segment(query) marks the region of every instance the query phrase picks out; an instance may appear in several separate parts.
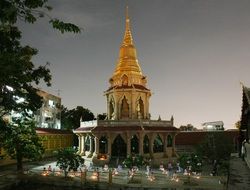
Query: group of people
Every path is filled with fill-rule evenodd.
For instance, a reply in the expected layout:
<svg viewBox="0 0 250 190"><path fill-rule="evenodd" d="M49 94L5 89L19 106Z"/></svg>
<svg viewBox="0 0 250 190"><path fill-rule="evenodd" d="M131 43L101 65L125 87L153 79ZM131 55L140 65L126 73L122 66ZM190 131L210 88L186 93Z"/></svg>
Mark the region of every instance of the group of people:
<svg viewBox="0 0 250 190"><path fill-rule="evenodd" d="M42 173L42 175L46 176L51 175L55 175L55 168L52 169L51 165L49 165L48 168L44 167ZM61 170L61 168L59 172L63 171Z"/></svg>

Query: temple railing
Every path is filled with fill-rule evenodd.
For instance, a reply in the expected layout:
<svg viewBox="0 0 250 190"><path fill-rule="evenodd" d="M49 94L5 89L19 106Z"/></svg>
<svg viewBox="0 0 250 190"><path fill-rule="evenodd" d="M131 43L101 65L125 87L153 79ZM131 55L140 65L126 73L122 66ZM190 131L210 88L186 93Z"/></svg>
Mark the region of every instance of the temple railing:
<svg viewBox="0 0 250 190"><path fill-rule="evenodd" d="M93 120L91 121L81 122L81 127L87 127L104 126L172 126L172 122L167 120Z"/></svg>

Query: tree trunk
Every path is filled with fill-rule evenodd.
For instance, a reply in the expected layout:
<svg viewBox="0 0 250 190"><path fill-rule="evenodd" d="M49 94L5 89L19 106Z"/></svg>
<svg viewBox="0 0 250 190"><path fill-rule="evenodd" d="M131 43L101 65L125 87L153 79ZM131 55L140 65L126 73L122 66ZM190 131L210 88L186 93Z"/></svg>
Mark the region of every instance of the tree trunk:
<svg viewBox="0 0 250 190"><path fill-rule="evenodd" d="M64 177L66 178L68 174L68 172L66 168L64 171Z"/></svg>
<svg viewBox="0 0 250 190"><path fill-rule="evenodd" d="M16 157L17 165L17 171L22 173L23 171L23 165L22 158L23 160L22 154L17 152L16 156L17 158Z"/></svg>

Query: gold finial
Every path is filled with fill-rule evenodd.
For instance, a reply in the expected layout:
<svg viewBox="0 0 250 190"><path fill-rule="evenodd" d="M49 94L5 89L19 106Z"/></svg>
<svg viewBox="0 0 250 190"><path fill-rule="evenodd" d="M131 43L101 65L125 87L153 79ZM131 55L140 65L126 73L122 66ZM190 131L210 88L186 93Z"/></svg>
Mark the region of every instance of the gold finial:
<svg viewBox="0 0 250 190"><path fill-rule="evenodd" d="M128 10L128 6L126 6L126 31L129 30L130 30L130 23Z"/></svg>
<svg viewBox="0 0 250 190"><path fill-rule="evenodd" d="M129 19L128 8L128 6L126 6L126 19Z"/></svg>

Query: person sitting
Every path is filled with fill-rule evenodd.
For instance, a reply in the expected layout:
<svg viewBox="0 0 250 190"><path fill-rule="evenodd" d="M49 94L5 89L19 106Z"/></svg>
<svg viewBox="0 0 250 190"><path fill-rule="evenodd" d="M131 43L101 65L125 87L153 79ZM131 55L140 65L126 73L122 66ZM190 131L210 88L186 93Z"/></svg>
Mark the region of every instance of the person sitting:
<svg viewBox="0 0 250 190"><path fill-rule="evenodd" d="M146 167L146 175L149 176L150 174L150 166L148 164Z"/></svg>
<svg viewBox="0 0 250 190"><path fill-rule="evenodd" d="M92 170L93 168L93 163L91 161L88 168L88 170Z"/></svg>
<svg viewBox="0 0 250 190"><path fill-rule="evenodd" d="M122 166L119 164L117 168L117 171L120 172L122 171Z"/></svg>
<svg viewBox="0 0 250 190"><path fill-rule="evenodd" d="M177 176L178 177L176 172L174 172L171 180L177 180Z"/></svg>
<svg viewBox="0 0 250 190"><path fill-rule="evenodd" d="M112 171L112 175L115 176L113 175L118 175L118 172L116 168Z"/></svg>
<svg viewBox="0 0 250 190"><path fill-rule="evenodd" d="M160 171L164 171L165 169L164 170L164 165L162 164L160 164L159 169Z"/></svg>
<svg viewBox="0 0 250 190"><path fill-rule="evenodd" d="M171 171L173 167L171 162L168 162L168 170Z"/></svg>
<svg viewBox="0 0 250 190"><path fill-rule="evenodd" d="M109 169L108 165L106 163L103 168L104 171L108 171Z"/></svg>
<svg viewBox="0 0 250 190"><path fill-rule="evenodd" d="M137 166L133 166L132 169L132 170L134 173L138 171L139 170Z"/></svg>
<svg viewBox="0 0 250 190"><path fill-rule="evenodd" d="M180 167L179 161L177 164L177 168L176 172L179 173L180 173L184 170Z"/></svg>
<svg viewBox="0 0 250 190"><path fill-rule="evenodd" d="M169 171L166 169L165 168L162 172L162 174L169 176Z"/></svg>
<svg viewBox="0 0 250 190"><path fill-rule="evenodd" d="M151 170L149 177L148 175L148 180L153 181L155 180L155 177L153 172Z"/></svg>
<svg viewBox="0 0 250 190"><path fill-rule="evenodd" d="M188 175L189 174L187 169L185 169L183 175Z"/></svg>
<svg viewBox="0 0 250 190"><path fill-rule="evenodd" d="M50 164L48 167L48 172L52 172L52 168Z"/></svg>

